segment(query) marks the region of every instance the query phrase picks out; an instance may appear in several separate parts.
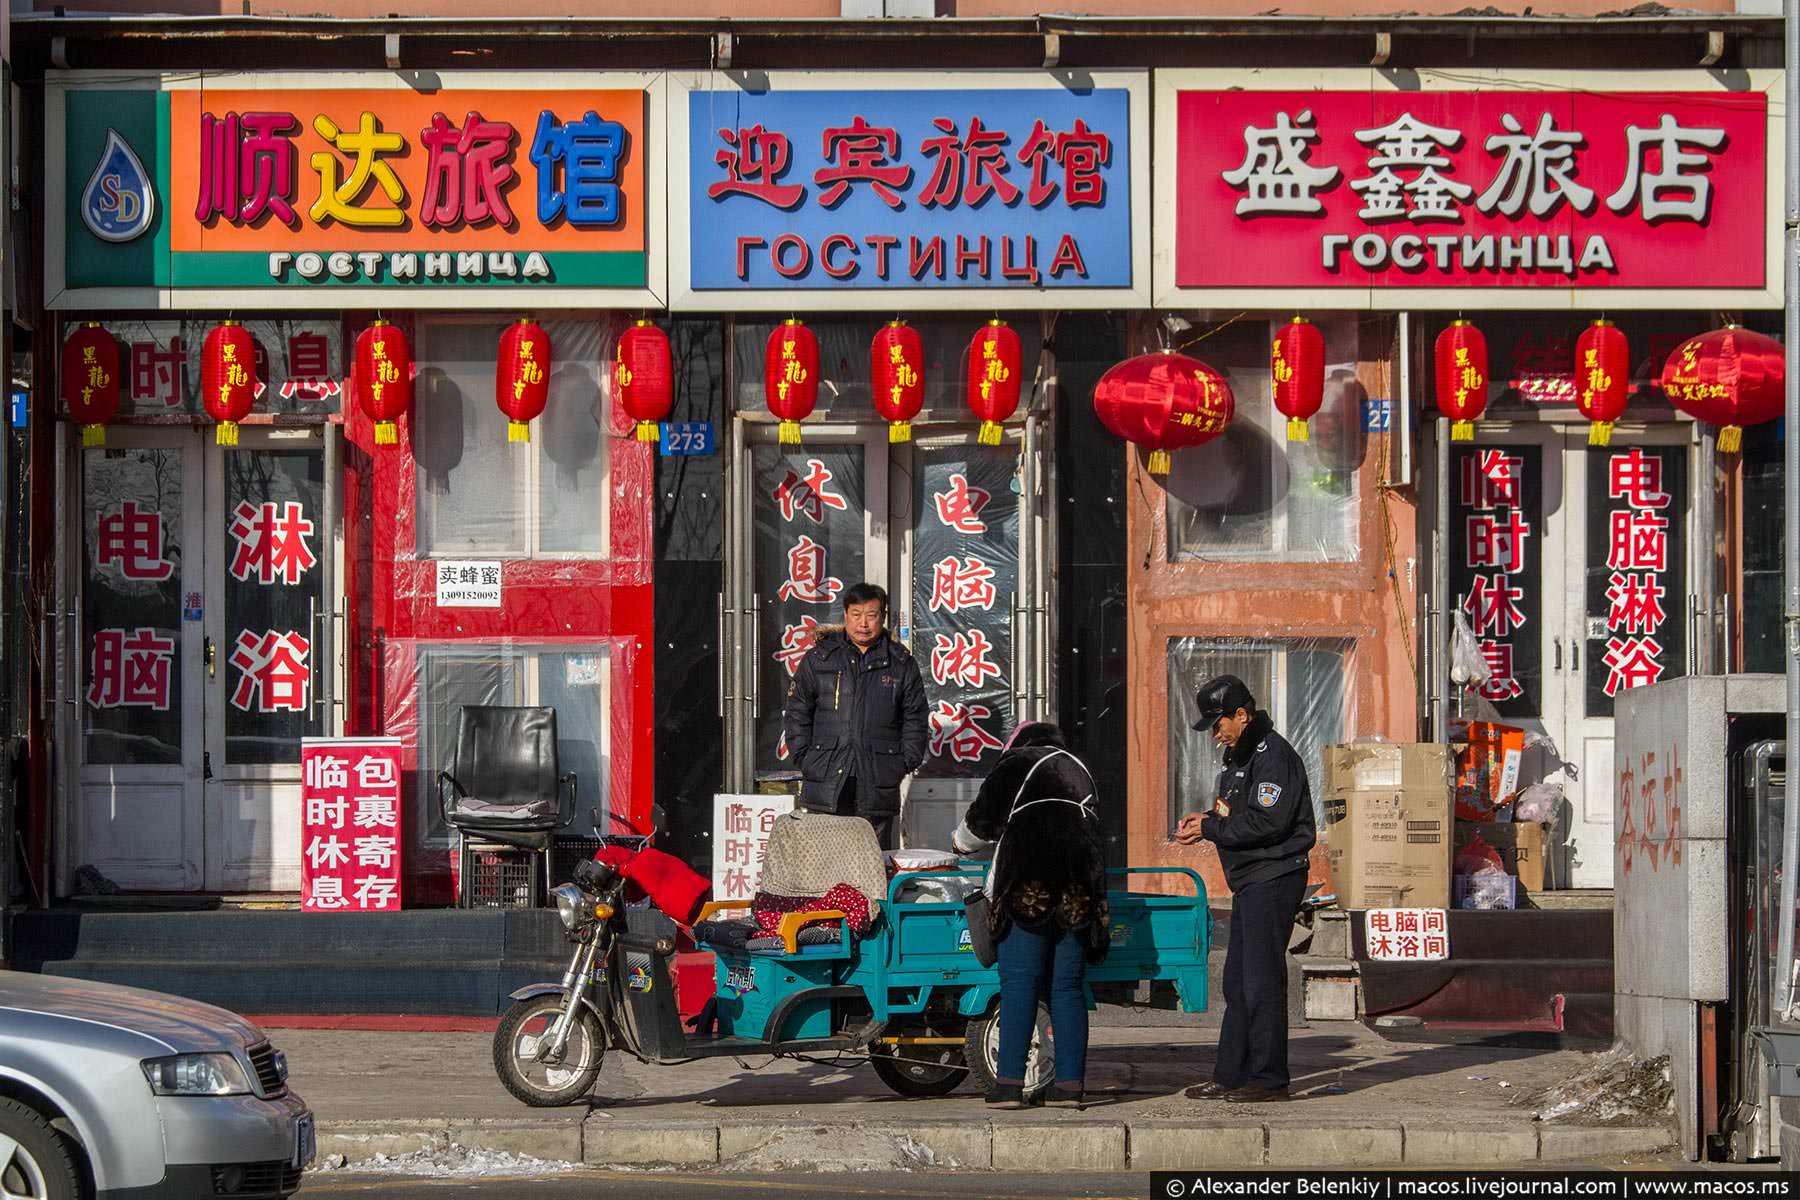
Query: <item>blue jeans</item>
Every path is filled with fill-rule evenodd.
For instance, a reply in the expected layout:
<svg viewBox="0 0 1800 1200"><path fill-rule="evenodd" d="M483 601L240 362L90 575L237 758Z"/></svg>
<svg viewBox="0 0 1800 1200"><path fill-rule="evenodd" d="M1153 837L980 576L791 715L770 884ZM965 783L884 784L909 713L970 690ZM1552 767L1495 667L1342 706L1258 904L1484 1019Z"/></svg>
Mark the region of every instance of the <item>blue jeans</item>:
<svg viewBox="0 0 1800 1200"><path fill-rule="evenodd" d="M1088 1016L1084 988L1086 970L1085 953L1080 938L1051 919L1033 929L1014 921L996 949L1001 993L999 1016L998 1079L1001 1083L1022 1084L1039 1001L1047 995L1055 1046L1055 1082L1080 1087L1084 1078L1088 1038Z"/></svg>

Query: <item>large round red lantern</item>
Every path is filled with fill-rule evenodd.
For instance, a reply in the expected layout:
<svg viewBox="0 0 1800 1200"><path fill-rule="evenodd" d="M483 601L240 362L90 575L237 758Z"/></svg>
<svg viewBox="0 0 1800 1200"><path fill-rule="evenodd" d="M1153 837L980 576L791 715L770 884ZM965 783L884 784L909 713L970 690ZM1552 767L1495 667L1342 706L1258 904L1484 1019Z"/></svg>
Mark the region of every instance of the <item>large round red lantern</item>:
<svg viewBox="0 0 1800 1200"><path fill-rule="evenodd" d="M500 341L496 380L496 399L498 407L509 418L508 442L530 442L529 422L542 414L547 403L552 354L551 341L541 326L527 318L521 318L505 330Z"/></svg>
<svg viewBox="0 0 1800 1200"><path fill-rule="evenodd" d="M1132 358L1109 369L1096 384L1093 400L1097 417L1116 436L1150 450L1148 469L1153 474L1166 475L1172 466L1170 451L1205 444L1225 429L1234 414L1234 398L1225 377L1205 363L1179 354L1166 351Z"/></svg>
<svg viewBox="0 0 1800 1200"><path fill-rule="evenodd" d="M772 332L766 346L765 371L765 389L769 411L780 420L778 438L781 443L798 444L802 441L800 422L814 411L818 391L819 351L816 337L801 321L789 318Z"/></svg>
<svg viewBox="0 0 1800 1200"><path fill-rule="evenodd" d="M1662 388L1680 411L1720 426L1716 448L1723 453L1737 453L1741 448L1742 427L1770 421L1783 413L1785 389L1785 360L1783 344L1772 338L1734 325L1686 340L1668 357L1662 371Z"/></svg>
<svg viewBox="0 0 1800 1200"><path fill-rule="evenodd" d="M251 411L257 388L255 343L252 335L237 322L228 320L210 330L204 339L202 354L202 399L207 412L217 422L215 440L218 445L238 445L238 423Z"/></svg>
<svg viewBox="0 0 1800 1200"><path fill-rule="evenodd" d="M1021 352L1018 335L1004 321L992 320L975 334L968 351L968 404L981 423L977 441L987 445L999 445L1002 437L1002 424L1017 409L1021 388L1020 366Z"/></svg>
<svg viewBox="0 0 1800 1200"><path fill-rule="evenodd" d="M98 322L87 322L77 327L64 342L61 357L61 377L63 394L71 419L81 423L83 446L103 446L105 426L117 415L120 401L119 354L116 339Z"/></svg>
<svg viewBox="0 0 1800 1200"><path fill-rule="evenodd" d="M666 333L649 320L639 320L620 334L615 353L615 384L621 407L635 422L636 436L639 441L659 441L659 424L669 416L673 400L673 371L671 346Z"/></svg>
<svg viewBox="0 0 1800 1200"><path fill-rule="evenodd" d="M1306 318L1296 316L1272 338L1271 364L1274 406L1287 417L1287 440L1304 442L1309 440L1308 419L1319 411L1323 395L1325 346L1321 331Z"/></svg>
<svg viewBox="0 0 1800 1200"><path fill-rule="evenodd" d="M376 445L392 445L397 443L397 419L411 409L414 385L413 359L404 333L387 320L377 320L358 336L353 360L352 393L359 408L373 424Z"/></svg>
<svg viewBox="0 0 1800 1200"><path fill-rule="evenodd" d="M1488 388L1488 351L1485 337L1470 321L1458 319L1440 333L1435 343L1436 397L1439 409L1451 422L1451 441L1473 441L1475 422L1485 410Z"/></svg>
<svg viewBox="0 0 1800 1200"><path fill-rule="evenodd" d="M924 391L922 341L919 332L897 319L882 327L876 334L871 344L870 367L873 404L879 415L889 422L889 442L902 442L911 440L911 420L921 411Z"/></svg>
<svg viewBox="0 0 1800 1200"><path fill-rule="evenodd" d="M1623 413L1626 407L1630 368L1630 354L1627 336L1611 322L1603 319L1594 321L1578 338L1576 350L1575 379L1578 409L1590 422L1589 445L1601 447L1609 446L1613 424Z"/></svg>

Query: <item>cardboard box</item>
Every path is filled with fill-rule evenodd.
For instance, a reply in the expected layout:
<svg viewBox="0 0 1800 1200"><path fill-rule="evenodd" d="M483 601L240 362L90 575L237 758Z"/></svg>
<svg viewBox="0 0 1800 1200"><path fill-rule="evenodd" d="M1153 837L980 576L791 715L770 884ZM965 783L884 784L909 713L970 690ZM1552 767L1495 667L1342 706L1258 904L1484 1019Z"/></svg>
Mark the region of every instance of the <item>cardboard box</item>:
<svg viewBox="0 0 1800 1200"><path fill-rule="evenodd" d="M1379 792L1449 790L1452 757L1449 746L1435 743L1357 743L1325 747L1323 757L1324 795L1328 797L1359 791Z"/></svg>
<svg viewBox="0 0 1800 1200"><path fill-rule="evenodd" d="M1517 877L1520 885L1527 893L1541 892L1546 888L1548 850L1550 841L1550 827L1547 823L1507 822L1471 822L1458 820L1456 824L1456 848L1459 852L1478 835L1499 854L1507 872Z"/></svg>
<svg viewBox="0 0 1800 1200"><path fill-rule="evenodd" d="M1457 816L1470 821L1487 821L1519 788L1525 737L1524 729L1488 722L1471 722L1467 728L1466 743L1457 758L1455 786Z"/></svg>
<svg viewBox="0 0 1800 1200"><path fill-rule="evenodd" d="M1452 831L1448 788L1442 783L1433 788L1343 791L1328 795L1325 802L1327 848L1339 907L1345 908L1445 908L1449 905Z"/></svg>

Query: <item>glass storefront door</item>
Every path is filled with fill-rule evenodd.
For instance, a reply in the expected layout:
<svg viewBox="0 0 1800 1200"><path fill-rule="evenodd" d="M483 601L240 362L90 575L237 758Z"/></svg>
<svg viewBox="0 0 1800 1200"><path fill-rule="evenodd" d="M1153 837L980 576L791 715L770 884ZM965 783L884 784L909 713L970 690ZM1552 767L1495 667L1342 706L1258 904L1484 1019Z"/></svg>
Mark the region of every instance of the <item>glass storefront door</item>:
<svg viewBox="0 0 1800 1200"><path fill-rule="evenodd" d="M127 890L294 891L299 885L299 741L330 729L332 526L327 503L326 431L310 428L243 430L239 447L215 446L209 427L114 428L106 446L76 451L71 510L82 515L66 546L77 595L61 635L69 694L64 696L66 744L79 749L72 784L72 864L87 864Z"/></svg>

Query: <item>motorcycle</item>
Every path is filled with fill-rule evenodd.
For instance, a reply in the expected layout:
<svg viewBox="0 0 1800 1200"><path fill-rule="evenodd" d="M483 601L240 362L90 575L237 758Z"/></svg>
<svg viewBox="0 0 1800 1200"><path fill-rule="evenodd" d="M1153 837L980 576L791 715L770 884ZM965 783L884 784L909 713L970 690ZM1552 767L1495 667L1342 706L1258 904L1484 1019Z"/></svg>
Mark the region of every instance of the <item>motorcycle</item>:
<svg viewBox="0 0 1800 1200"><path fill-rule="evenodd" d="M620 1049L647 1064L674 1064L704 1057L836 1053L864 1057L887 1086L909 1098L946 1095L972 1073L985 1089L997 1075L999 979L996 969L976 963L961 900L906 898L920 873L902 872L891 879L872 928L858 937L840 910L793 912L781 917L778 934L746 947L707 946L715 953L715 992L690 1030L683 1027L672 985L675 942L662 915L627 905L628 875L615 862L588 860L551 893L573 949L561 982L530 985L516 992L494 1035L493 1058L500 1080L517 1099L537 1108L577 1103L594 1087L608 1049ZM1134 868L1116 873L1135 879L1154 874L1187 881L1191 895L1111 891L1112 948L1087 975L1095 1000L1204 1010L1211 918L1200 876L1184 868ZM1027 1087L1047 1087L1055 1058L1054 1031L1041 1010L1027 1066ZM749 901L711 901L683 918L696 925L721 911L749 907ZM980 870L933 872L930 878L979 877ZM633 931L647 916L657 933Z"/></svg>

